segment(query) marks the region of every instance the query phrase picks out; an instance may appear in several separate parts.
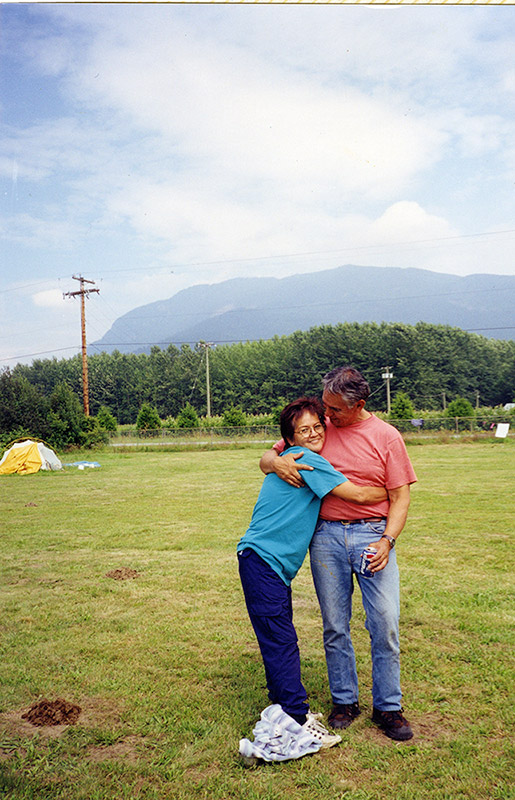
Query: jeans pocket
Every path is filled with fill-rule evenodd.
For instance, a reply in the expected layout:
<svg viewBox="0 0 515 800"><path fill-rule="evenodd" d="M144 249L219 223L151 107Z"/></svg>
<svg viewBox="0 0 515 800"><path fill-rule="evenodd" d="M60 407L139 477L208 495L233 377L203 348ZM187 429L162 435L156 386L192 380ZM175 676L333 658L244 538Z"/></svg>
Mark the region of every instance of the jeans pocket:
<svg viewBox="0 0 515 800"><path fill-rule="evenodd" d="M386 528L386 520L379 522L368 523L370 530L379 537L382 536Z"/></svg>
<svg viewBox="0 0 515 800"><path fill-rule="evenodd" d="M324 535L333 534L334 532L333 527L332 529L331 523L325 520L319 520L315 528L314 536L320 536Z"/></svg>

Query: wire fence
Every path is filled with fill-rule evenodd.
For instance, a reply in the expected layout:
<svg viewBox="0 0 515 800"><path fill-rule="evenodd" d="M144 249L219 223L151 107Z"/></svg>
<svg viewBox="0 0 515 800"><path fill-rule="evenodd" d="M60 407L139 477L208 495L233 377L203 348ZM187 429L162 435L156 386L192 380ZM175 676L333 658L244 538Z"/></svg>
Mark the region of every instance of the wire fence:
<svg viewBox="0 0 515 800"><path fill-rule="evenodd" d="M279 425L219 426L205 426L190 428L174 428L165 426L152 430L139 430L135 428L121 428L111 434L111 444L117 446L134 444L216 444L245 442L265 443L274 442L281 438ZM490 435L494 437L499 423L510 423L510 415L500 415L493 417L448 417L387 420L405 436L421 437L440 433Z"/></svg>

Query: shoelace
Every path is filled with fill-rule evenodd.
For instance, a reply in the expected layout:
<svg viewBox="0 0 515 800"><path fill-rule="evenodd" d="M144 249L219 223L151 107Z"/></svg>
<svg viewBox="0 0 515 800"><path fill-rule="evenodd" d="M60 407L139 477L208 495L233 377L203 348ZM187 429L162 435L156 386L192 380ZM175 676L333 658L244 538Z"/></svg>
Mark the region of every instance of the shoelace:
<svg viewBox="0 0 515 800"><path fill-rule="evenodd" d="M388 722L402 726L404 723L404 719L402 715L402 710L395 710L393 711L386 711L382 712L384 716Z"/></svg>
<svg viewBox="0 0 515 800"><path fill-rule="evenodd" d="M317 719L312 717L308 718L307 722L303 728L316 738L321 740L330 733L323 727Z"/></svg>

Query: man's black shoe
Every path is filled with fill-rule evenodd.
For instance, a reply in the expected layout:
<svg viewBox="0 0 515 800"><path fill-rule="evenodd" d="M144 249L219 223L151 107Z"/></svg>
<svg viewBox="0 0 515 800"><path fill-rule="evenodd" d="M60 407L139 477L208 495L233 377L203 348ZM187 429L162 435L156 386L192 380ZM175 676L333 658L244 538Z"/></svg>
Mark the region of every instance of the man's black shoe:
<svg viewBox="0 0 515 800"><path fill-rule="evenodd" d="M328 718L328 725L334 729L344 729L350 726L353 721L361 713L358 702L350 704L335 704Z"/></svg>
<svg viewBox="0 0 515 800"><path fill-rule="evenodd" d="M394 740L403 741L410 740L413 736L413 732L409 723L403 715L402 710L384 711L374 708L373 710L372 721L379 726L386 736Z"/></svg>

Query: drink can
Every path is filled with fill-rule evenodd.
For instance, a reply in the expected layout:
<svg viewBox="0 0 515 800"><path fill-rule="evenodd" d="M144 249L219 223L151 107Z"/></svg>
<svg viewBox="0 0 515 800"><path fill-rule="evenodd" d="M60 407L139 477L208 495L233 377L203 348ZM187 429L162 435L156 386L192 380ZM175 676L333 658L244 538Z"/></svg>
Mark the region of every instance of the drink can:
<svg viewBox="0 0 515 800"><path fill-rule="evenodd" d="M365 577L369 578L373 577L374 573L369 570L368 565L369 560L377 553L377 548L369 546L363 550L361 555L360 568L360 574Z"/></svg>

